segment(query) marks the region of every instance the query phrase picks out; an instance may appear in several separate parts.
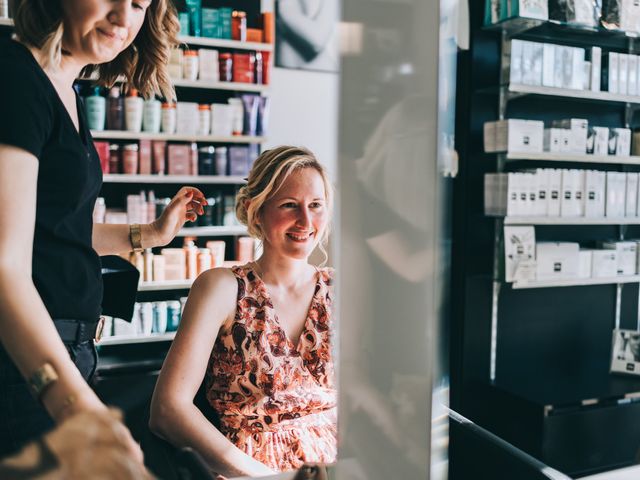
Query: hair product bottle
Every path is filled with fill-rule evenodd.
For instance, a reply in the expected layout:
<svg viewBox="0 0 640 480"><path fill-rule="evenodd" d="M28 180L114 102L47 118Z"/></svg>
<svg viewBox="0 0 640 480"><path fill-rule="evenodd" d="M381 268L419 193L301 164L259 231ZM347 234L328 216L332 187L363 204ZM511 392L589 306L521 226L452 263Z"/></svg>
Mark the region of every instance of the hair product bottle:
<svg viewBox="0 0 640 480"><path fill-rule="evenodd" d="M122 98L120 88L117 86L113 86L109 91L107 102L107 130L124 130L124 99Z"/></svg>
<svg viewBox="0 0 640 480"><path fill-rule="evenodd" d="M141 131L143 115L143 99L138 96L138 91L135 89L130 89L124 102L125 106L125 111L126 127L127 131L139 133Z"/></svg>
<svg viewBox="0 0 640 480"><path fill-rule="evenodd" d="M100 87L94 87L92 95L85 98L85 108L88 125L91 130L101 131L104 130L105 125L106 107L106 99L100 95Z"/></svg>

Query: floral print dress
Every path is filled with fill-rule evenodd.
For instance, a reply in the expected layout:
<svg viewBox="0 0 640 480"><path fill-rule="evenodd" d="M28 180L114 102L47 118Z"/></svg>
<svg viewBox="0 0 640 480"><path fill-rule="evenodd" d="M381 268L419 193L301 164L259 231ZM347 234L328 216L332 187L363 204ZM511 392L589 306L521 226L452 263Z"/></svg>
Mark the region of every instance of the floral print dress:
<svg viewBox="0 0 640 480"><path fill-rule="evenodd" d="M234 322L228 322L221 328L211 354L207 370L207 399L220 416L222 432L241 450L274 470L283 471L299 468L306 462L332 463L336 458L336 396L331 345L332 268L318 269L316 286L302 333L296 344L289 339L280 324L265 285L252 268L251 264L232 268L238 283L237 307Z"/></svg>

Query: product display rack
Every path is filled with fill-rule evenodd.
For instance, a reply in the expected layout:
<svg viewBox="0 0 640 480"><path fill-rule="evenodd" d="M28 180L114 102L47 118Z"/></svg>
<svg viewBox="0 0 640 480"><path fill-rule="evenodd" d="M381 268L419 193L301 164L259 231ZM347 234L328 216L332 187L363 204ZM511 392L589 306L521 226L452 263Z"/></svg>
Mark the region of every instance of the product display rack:
<svg viewBox="0 0 640 480"><path fill-rule="evenodd" d="M97 345L101 347L117 345L123 345L147 343L158 342L164 342L173 340L176 332L170 332L162 334L142 335L114 336L102 338Z"/></svg>
<svg viewBox="0 0 640 480"><path fill-rule="evenodd" d="M181 43L198 46L217 48L238 50L259 51L269 52L273 51L273 44L254 42L246 42L234 40L222 39L203 37L198 37L181 35L177 38Z"/></svg>
<svg viewBox="0 0 640 480"><path fill-rule="evenodd" d="M637 39L625 33L528 19L509 20L489 27L482 26L483 5L470 4L472 27L471 51L459 61L458 79L462 79L456 130L456 149L460 152L462 178L456 194L458 205L454 211L454 225L459 225L454 236L454 291L461 295L460 305L454 305L452 371L460 371L452 385L452 408L555 469L573 477L615 468L633 462L636 449L627 444L640 442L640 431L633 426L640 420L640 404L636 401L640 387L639 377L610 374L612 331L615 327L637 329L640 297L640 275L562 280L504 282L504 225L536 225L536 241L576 241L587 247L597 240L640 238L640 217L616 218L485 217L481 199L484 173L509 172L527 168L574 168L613 171L638 171L640 157L562 153L484 153L482 146L482 126L487 121L517 118L548 121L565 118L586 118L591 126L630 127L640 96L500 83L503 46L513 38L578 47L600 46L605 51L637 53Z"/></svg>
<svg viewBox="0 0 640 480"><path fill-rule="evenodd" d="M139 140L143 139L150 140L159 140L185 142L220 143L231 144L259 144L265 141L265 137L247 136L242 135L234 136L193 135L187 134L176 134L141 132L135 132L111 130L95 131L91 131L93 139L128 140Z"/></svg>
<svg viewBox="0 0 640 480"><path fill-rule="evenodd" d="M183 228L178 232L177 237L192 236L204 236L208 237L225 236L232 236L247 235L247 228L243 226L207 226L205 227L187 227Z"/></svg>
<svg viewBox="0 0 640 480"><path fill-rule="evenodd" d="M197 176L187 175L165 175L151 174L147 175L135 174L103 174L103 183L121 183L125 184L129 183L140 184L201 184L234 185L240 185L246 183L245 177L231 176L209 176L201 175Z"/></svg>
<svg viewBox="0 0 640 480"><path fill-rule="evenodd" d="M140 282L138 289L139 292L148 291L176 290L181 289L189 289L194 281L191 280L179 280L175 281L151 282Z"/></svg>
<svg viewBox="0 0 640 480"><path fill-rule="evenodd" d="M520 161L524 160L537 161L564 162L570 162L600 164L615 164L636 165L640 166L640 156L591 155L583 154L561 153L550 152L532 153L506 152L504 159L506 161Z"/></svg>

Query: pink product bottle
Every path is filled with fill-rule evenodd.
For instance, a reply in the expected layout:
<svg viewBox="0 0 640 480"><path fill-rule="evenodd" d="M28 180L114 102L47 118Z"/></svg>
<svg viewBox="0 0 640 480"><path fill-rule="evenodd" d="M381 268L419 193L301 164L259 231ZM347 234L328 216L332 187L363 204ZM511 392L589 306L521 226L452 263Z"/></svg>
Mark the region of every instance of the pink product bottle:
<svg viewBox="0 0 640 480"><path fill-rule="evenodd" d="M166 154L167 145L166 141L158 140L154 140L152 143L152 173L161 175L165 174Z"/></svg>
<svg viewBox="0 0 640 480"><path fill-rule="evenodd" d="M147 220L149 223L154 221L156 218L156 201L155 194L153 190L148 192L147 205Z"/></svg>
<svg viewBox="0 0 640 480"><path fill-rule="evenodd" d="M197 143L193 142L192 142L190 146L190 174L196 176L198 175L198 148Z"/></svg>
<svg viewBox="0 0 640 480"><path fill-rule="evenodd" d="M239 237L237 240L237 258L238 262L242 263L246 263L250 262L254 260L254 239L251 237Z"/></svg>
<svg viewBox="0 0 640 480"><path fill-rule="evenodd" d="M124 146L123 157L123 174L138 174L138 151L139 149L137 144L127 144Z"/></svg>

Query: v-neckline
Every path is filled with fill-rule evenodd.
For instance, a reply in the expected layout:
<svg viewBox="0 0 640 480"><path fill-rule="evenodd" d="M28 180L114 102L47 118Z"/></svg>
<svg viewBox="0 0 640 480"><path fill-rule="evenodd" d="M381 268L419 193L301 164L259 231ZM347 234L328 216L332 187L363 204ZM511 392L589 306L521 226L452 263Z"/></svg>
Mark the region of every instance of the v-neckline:
<svg viewBox="0 0 640 480"><path fill-rule="evenodd" d="M320 291L321 287L321 273L319 268L314 266L315 270L316 280L314 284L314 291L307 310L302 330L301 331L296 343L291 338L280 322L278 314L265 282L257 272L254 266L250 266L251 271L263 290L265 298L271 305L273 321L277 329L279 329L290 346L294 347L295 351L299 351L304 336L309 329L308 325L311 317L311 311L316 301L316 298Z"/></svg>
<svg viewBox="0 0 640 480"><path fill-rule="evenodd" d="M74 94L75 106L78 117L78 124L77 128L73 121L70 113L55 86L53 82L46 73L29 48L20 42L15 40L11 40L26 50L33 62L38 66L39 70L49 84L50 88L52 88L59 104L63 109L67 120L83 146L86 148L88 147L82 106L79 95L73 86L71 87Z"/></svg>

